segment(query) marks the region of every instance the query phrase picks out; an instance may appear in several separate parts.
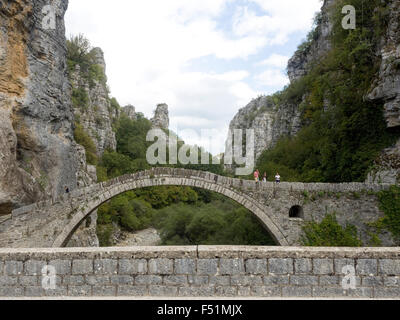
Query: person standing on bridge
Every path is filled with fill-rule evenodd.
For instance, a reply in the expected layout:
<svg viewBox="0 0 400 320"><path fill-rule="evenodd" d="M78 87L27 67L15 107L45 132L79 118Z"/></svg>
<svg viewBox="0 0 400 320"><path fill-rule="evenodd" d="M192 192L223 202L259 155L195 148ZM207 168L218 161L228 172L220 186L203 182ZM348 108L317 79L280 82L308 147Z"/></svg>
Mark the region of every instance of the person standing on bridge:
<svg viewBox="0 0 400 320"><path fill-rule="evenodd" d="M264 171L263 182L267 182L267 173L265 172Z"/></svg>
<svg viewBox="0 0 400 320"><path fill-rule="evenodd" d="M277 184L280 184L281 180L281 177L278 172L275 177L275 180Z"/></svg>
<svg viewBox="0 0 400 320"><path fill-rule="evenodd" d="M259 174L260 176L259 170L256 170L254 173L254 177L256 182L259 182Z"/></svg>

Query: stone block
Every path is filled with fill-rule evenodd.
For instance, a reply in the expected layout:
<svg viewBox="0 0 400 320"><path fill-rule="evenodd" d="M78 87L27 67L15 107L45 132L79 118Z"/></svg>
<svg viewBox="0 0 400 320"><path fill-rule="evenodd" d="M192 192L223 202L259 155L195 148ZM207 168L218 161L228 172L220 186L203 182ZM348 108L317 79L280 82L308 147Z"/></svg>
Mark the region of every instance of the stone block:
<svg viewBox="0 0 400 320"><path fill-rule="evenodd" d="M379 262L379 273L385 275L400 275L400 260L388 259L381 259Z"/></svg>
<svg viewBox="0 0 400 320"><path fill-rule="evenodd" d="M294 275L290 277L290 283L291 285L302 286L318 285L319 281L318 277L317 276L307 275Z"/></svg>
<svg viewBox="0 0 400 320"><path fill-rule="evenodd" d="M92 287L88 285L84 285L82 286L68 286L68 296L73 296L71 297L80 296L84 296L88 297L92 296Z"/></svg>
<svg viewBox="0 0 400 320"><path fill-rule="evenodd" d="M370 276L377 275L378 267L377 260L375 259L359 259L357 260L356 273L359 275L368 275Z"/></svg>
<svg viewBox="0 0 400 320"><path fill-rule="evenodd" d="M38 284L38 276L20 276L18 281L20 285L25 287L28 286L37 286Z"/></svg>
<svg viewBox="0 0 400 320"><path fill-rule="evenodd" d="M238 295L238 288L229 286L228 287L222 286L224 287L216 287L215 290L215 296L222 297L234 297Z"/></svg>
<svg viewBox="0 0 400 320"><path fill-rule="evenodd" d="M112 275L110 278L110 280L111 284L118 285L133 285L134 279L132 276L124 275Z"/></svg>
<svg viewBox="0 0 400 320"><path fill-rule="evenodd" d="M289 276L282 276L276 275L278 276L265 276L264 279L264 285L268 286L281 285L285 285L289 284Z"/></svg>
<svg viewBox="0 0 400 320"><path fill-rule="evenodd" d="M288 286L282 288L282 296L285 297L312 297L312 287L302 286Z"/></svg>
<svg viewBox="0 0 400 320"><path fill-rule="evenodd" d="M328 275L332 274L333 276L334 272L333 259L313 259L313 273L317 275Z"/></svg>
<svg viewBox="0 0 400 320"><path fill-rule="evenodd" d="M151 259L149 262L149 273L154 274L166 275L173 274L173 260L169 259Z"/></svg>
<svg viewBox="0 0 400 320"><path fill-rule="evenodd" d="M311 274L312 272L312 261L311 259L301 258L300 259L296 259L294 260L295 274Z"/></svg>
<svg viewBox="0 0 400 320"><path fill-rule="evenodd" d="M374 289L374 298L381 298L388 299L390 298L399 299L400 295L400 287L379 287Z"/></svg>
<svg viewBox="0 0 400 320"><path fill-rule="evenodd" d="M40 286L27 286L29 287L25 287L25 292L24 296L29 297L40 297L45 296L45 290Z"/></svg>
<svg viewBox="0 0 400 320"><path fill-rule="evenodd" d="M244 265L244 261L241 259L220 259L220 274L223 275L232 275L243 274L245 271Z"/></svg>
<svg viewBox="0 0 400 320"><path fill-rule="evenodd" d="M163 280L164 285L171 286L184 286L188 284L188 281L187 276L177 275L178 276L173 275L171 276L165 276Z"/></svg>
<svg viewBox="0 0 400 320"><path fill-rule="evenodd" d="M263 285L263 280L261 276L255 276L233 275L235 276L231 276L231 282L232 286L252 286Z"/></svg>
<svg viewBox="0 0 400 320"><path fill-rule="evenodd" d="M218 271L218 260L216 259L199 259L197 263L197 273L200 275L217 275Z"/></svg>
<svg viewBox="0 0 400 320"><path fill-rule="evenodd" d="M112 296L116 296L117 294L117 290L116 286L106 286L102 285L100 286L94 286L92 289L92 296L97 297Z"/></svg>
<svg viewBox="0 0 400 320"><path fill-rule="evenodd" d="M338 285L339 285L339 276L320 276L319 279L319 285L321 286Z"/></svg>
<svg viewBox="0 0 400 320"><path fill-rule="evenodd" d="M343 275L344 273L342 272L344 267L346 266L350 266L354 268L355 271L355 260L353 259L334 259L335 269L335 273L338 275Z"/></svg>
<svg viewBox="0 0 400 320"><path fill-rule="evenodd" d="M42 271L43 269L47 264L47 262L45 261L29 260L24 263L24 274L28 276L35 276L42 275Z"/></svg>
<svg viewBox="0 0 400 320"><path fill-rule="evenodd" d="M149 288L149 294L150 296L159 297L159 296L164 297L176 297L178 293L178 287L160 286L150 285Z"/></svg>
<svg viewBox="0 0 400 320"><path fill-rule="evenodd" d="M175 274L179 275L181 274L192 275L196 273L196 261L193 259L177 259L174 261L175 273Z"/></svg>
<svg viewBox="0 0 400 320"><path fill-rule="evenodd" d="M85 259L81 260L73 260L72 265L72 274L77 275L83 275L92 274L93 272L93 260L90 260Z"/></svg>
<svg viewBox="0 0 400 320"><path fill-rule="evenodd" d="M267 259L249 259L245 261L246 273L261 275L268 274L268 268Z"/></svg>
<svg viewBox="0 0 400 320"><path fill-rule="evenodd" d="M72 286L80 286L85 284L85 280L84 276L77 276L67 275L63 277L63 282L61 282L65 285Z"/></svg>
<svg viewBox="0 0 400 320"><path fill-rule="evenodd" d="M106 285L110 283L110 279L109 276L95 275L88 275L90 276L85 276L86 283L93 286Z"/></svg>
<svg viewBox="0 0 400 320"><path fill-rule="evenodd" d="M20 261L6 261L4 267L4 271L5 275L11 276L20 275L23 273L23 263Z"/></svg>
<svg viewBox="0 0 400 320"><path fill-rule="evenodd" d="M251 296L256 297L281 297L281 287L275 286L254 286L256 287L251 287L251 293L250 291Z"/></svg>
<svg viewBox="0 0 400 320"><path fill-rule="evenodd" d="M64 275L71 274L71 269L72 271L71 265L72 267L72 262L69 260L53 260L49 262L49 266L53 266L55 268L57 276L58 275Z"/></svg>
<svg viewBox="0 0 400 320"><path fill-rule="evenodd" d="M269 260L269 273L272 274L292 274L293 272L293 259L273 258Z"/></svg>
<svg viewBox="0 0 400 320"><path fill-rule="evenodd" d="M143 259L138 259L134 260L130 259L120 259L119 262L119 266L118 273L124 275L145 274L147 273L147 260Z"/></svg>
<svg viewBox="0 0 400 320"><path fill-rule="evenodd" d="M197 276L189 275L188 278L188 284L190 285L199 286L203 286L208 284L209 282L209 277L207 276Z"/></svg>
<svg viewBox="0 0 400 320"><path fill-rule="evenodd" d="M9 297L7 298L16 297L20 297L24 296L24 288L20 287L16 287L0 286L0 296L3 297Z"/></svg>
<svg viewBox="0 0 400 320"><path fill-rule="evenodd" d="M329 298L340 297L345 298L347 295L347 291L340 287L328 287L321 286L317 287L313 287L313 297L319 298L318 297L324 298L329 297Z"/></svg>
<svg viewBox="0 0 400 320"><path fill-rule="evenodd" d="M211 297L215 295L215 288L213 287L181 287L178 294L179 296L188 297Z"/></svg>
<svg viewBox="0 0 400 320"><path fill-rule="evenodd" d="M377 276L364 276L366 277L362 277L361 285L365 287L371 287L384 286L384 281L383 277Z"/></svg>
<svg viewBox="0 0 400 320"><path fill-rule="evenodd" d="M390 286L388 287L399 286L400 288L400 277L396 276L390 276L388 277L384 277L384 286Z"/></svg>
<svg viewBox="0 0 400 320"><path fill-rule="evenodd" d="M118 272L118 262L117 260L109 259L103 259L99 260L95 260L94 263L94 273L97 274L101 274L106 275L104 274L110 275L117 274Z"/></svg>
<svg viewBox="0 0 400 320"><path fill-rule="evenodd" d="M162 283L162 278L161 276L151 275L140 275L135 277L135 284L138 285L157 285Z"/></svg>
<svg viewBox="0 0 400 320"><path fill-rule="evenodd" d="M139 297L148 295L148 291L146 286L133 286L121 285L117 287L117 295L120 296L130 297L135 296Z"/></svg>
<svg viewBox="0 0 400 320"><path fill-rule="evenodd" d="M12 286L17 284L18 282L18 277L14 276L0 276L0 287L5 286Z"/></svg>

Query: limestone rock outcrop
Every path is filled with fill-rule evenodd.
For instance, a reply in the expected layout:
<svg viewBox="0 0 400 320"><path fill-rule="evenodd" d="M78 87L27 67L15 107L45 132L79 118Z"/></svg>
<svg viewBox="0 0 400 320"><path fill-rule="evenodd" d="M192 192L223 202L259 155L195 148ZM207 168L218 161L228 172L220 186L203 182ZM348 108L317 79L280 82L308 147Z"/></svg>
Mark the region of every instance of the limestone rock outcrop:
<svg viewBox="0 0 400 320"><path fill-rule="evenodd" d="M238 112L230 124L230 130L242 129L244 133L246 129L254 129L255 137L255 155L257 159L264 150L273 147L279 138L285 135L295 135L301 127L300 120L300 113L296 105L291 104L279 105L276 104L271 97L262 96L253 100L245 107Z"/></svg>
<svg viewBox="0 0 400 320"><path fill-rule="evenodd" d="M24 0L7 1L0 0L0 201L0 215L9 214L11 209L47 198L54 197L65 192L65 186L71 190L76 188L76 173L78 169L76 145L73 138L73 114L70 101L70 91L66 65L66 55L64 17L68 4L67 0L55 2L56 25L55 29L44 28L42 23L45 17L42 10L49 1L41 0L30 1Z"/></svg>
<svg viewBox="0 0 400 320"><path fill-rule="evenodd" d="M154 128L167 129L169 128L169 116L168 105L166 104L158 104L156 109L154 113L154 117L151 120L152 123Z"/></svg>
<svg viewBox="0 0 400 320"><path fill-rule="evenodd" d="M93 65L99 67L103 75L104 80L92 79L88 79L87 75L81 71L79 65L76 65L75 70L70 74L71 84L74 90L83 90L87 98L87 101L74 106L75 119L80 123L85 131L90 135L96 146L98 156L101 156L106 149L116 150L116 142L115 133L112 127L113 119L118 118L118 110L112 107L107 88L105 75L106 69L106 65L103 52L100 48L93 48L90 55L93 56Z"/></svg>
<svg viewBox="0 0 400 320"><path fill-rule="evenodd" d="M132 120L136 120L137 119L137 115L135 107L131 105L128 105L122 108L122 112L129 118Z"/></svg>
<svg viewBox="0 0 400 320"><path fill-rule="evenodd" d="M310 33L311 38L299 48L288 62L287 70L290 81L292 82L306 75L312 63L320 58L331 49L331 43L329 39L333 26L330 17L330 8L335 1L336 0L325 0L320 13L316 18L316 27L314 32Z"/></svg>
<svg viewBox="0 0 400 320"><path fill-rule="evenodd" d="M397 1L389 1L388 8L389 13L387 26L388 26L384 35L377 55L381 57L381 63L378 75L376 81L372 84L372 88L367 98L373 101L378 101L384 103L384 116L389 130L400 130L400 3ZM384 149L375 162L375 167L368 176L368 181L388 183L400 183L400 139L395 145L390 148Z"/></svg>

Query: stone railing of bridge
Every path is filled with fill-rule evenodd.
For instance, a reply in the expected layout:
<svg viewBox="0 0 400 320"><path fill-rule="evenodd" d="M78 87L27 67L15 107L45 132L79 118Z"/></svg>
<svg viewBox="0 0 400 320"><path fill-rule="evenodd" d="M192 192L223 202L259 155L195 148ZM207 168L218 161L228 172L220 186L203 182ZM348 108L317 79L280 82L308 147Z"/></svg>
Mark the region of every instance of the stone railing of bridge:
<svg viewBox="0 0 400 320"><path fill-rule="evenodd" d="M380 212L375 200L370 202L376 192L389 188L390 185L358 183L342 183L338 184L324 183L310 183L284 182L277 184L270 182L258 182L221 176L209 172L172 168L157 168L150 170L122 176L106 182L75 190L56 199L37 203L14 210L9 217L4 218L0 226L0 247L56 247L65 246L74 231L84 219L100 205L115 196L129 190L148 187L171 185L178 185L202 188L222 194L238 202L255 214L279 245L289 245L298 244L303 221L324 214L323 206L327 203L333 210L340 209L351 212L357 209L363 212L368 212L370 216L379 216ZM307 203L309 194L323 194L326 203L312 208L312 203ZM337 194L357 194L364 195L347 201L339 201ZM299 216L294 218L289 216L290 209L294 207L298 208Z"/></svg>
<svg viewBox="0 0 400 320"><path fill-rule="evenodd" d="M98 248L86 248L18 249L0 249L0 298L25 297L50 298L103 297L111 298L118 297L141 299L187 297L200 298L314 298L334 298L347 299L354 298L373 299L382 298L400 299L400 248L307 248L285 247L221 247L191 246L185 247Z"/></svg>

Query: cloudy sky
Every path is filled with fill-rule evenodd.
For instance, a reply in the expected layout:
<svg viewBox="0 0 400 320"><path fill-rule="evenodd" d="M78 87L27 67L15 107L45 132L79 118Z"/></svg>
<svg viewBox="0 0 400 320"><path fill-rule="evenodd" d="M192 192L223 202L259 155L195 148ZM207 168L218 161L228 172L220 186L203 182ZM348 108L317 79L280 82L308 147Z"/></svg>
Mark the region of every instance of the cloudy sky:
<svg viewBox="0 0 400 320"><path fill-rule="evenodd" d="M67 36L82 33L91 41L92 46L101 47L105 53L107 72L111 94L123 105L132 104L139 111L151 118L157 103L168 103L172 128L188 143L202 145L215 154L223 151L229 123L237 111L259 95L272 93L283 88L288 82L286 71L287 61L311 28L314 15L321 7L321 0L130 0L69 0L69 8L66 15ZM209 129L214 132L211 146L205 141L200 139L200 131ZM198 137L189 130L197 131Z"/></svg>

